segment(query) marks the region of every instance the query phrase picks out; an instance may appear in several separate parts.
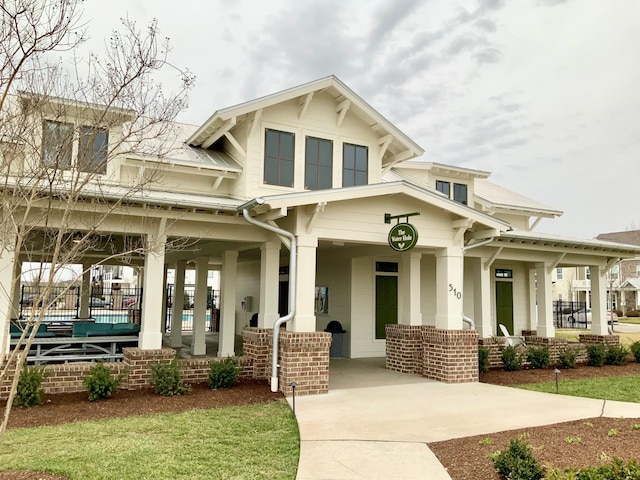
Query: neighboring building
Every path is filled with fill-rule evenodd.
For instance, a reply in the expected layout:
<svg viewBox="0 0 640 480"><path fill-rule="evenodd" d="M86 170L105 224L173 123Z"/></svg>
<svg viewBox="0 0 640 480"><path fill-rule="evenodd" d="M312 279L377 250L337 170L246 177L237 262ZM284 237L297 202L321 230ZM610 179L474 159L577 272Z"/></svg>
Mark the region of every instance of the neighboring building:
<svg viewBox="0 0 640 480"><path fill-rule="evenodd" d="M337 79L332 76L218 111L200 126L176 124L174 136L165 141L179 146L161 157L136 153L123 154L100 170L99 183L91 182L84 193L83 214L73 218L73 228L86 232L87 210L108 216L98 228L114 246L126 243L120 237L137 238L152 250L128 257L129 265L140 266L144 291L139 347L151 353L163 345L165 271L175 269L176 298L173 302L173 319L180 319L183 302L180 297L188 262L196 267L192 355L205 354L205 314L208 271L220 268L221 312L218 356L234 355L234 338L257 312L257 327L244 329L244 353L253 363L255 377L269 378L270 335L275 321L292 306L296 313L280 336L280 387L287 392L294 379L300 393L326 392L328 385L329 334L323 332L330 320L339 320L346 331L343 354L350 358L387 356L387 367L449 382L476 381L478 339L499 335L498 323L506 325L510 333L528 331L543 337L555 336L552 308L554 272L589 266L594 335L606 335L606 273L618 260L635 257L640 248L599 240L579 240L534 232L541 218L555 218L563 213L488 181L491 173L422 160L423 149ZM1 291L10 291L14 260L5 256L0 281ZM143 178L148 182L111 213L109 201L117 202ZM45 124L43 148L51 149L56 136L46 134L61 126L52 120ZM178 346L183 342L178 324L165 343ZM289 257L290 241L281 231L291 232L297 244L297 256ZM185 249L166 248L174 239L188 238ZM0 303L2 318L11 312L10 302ZM69 168L82 168L83 162L69 158ZM118 133L109 131L103 142L108 145ZM103 202L91 202L91 195L99 195ZM297 296L288 299L293 284Z"/></svg>

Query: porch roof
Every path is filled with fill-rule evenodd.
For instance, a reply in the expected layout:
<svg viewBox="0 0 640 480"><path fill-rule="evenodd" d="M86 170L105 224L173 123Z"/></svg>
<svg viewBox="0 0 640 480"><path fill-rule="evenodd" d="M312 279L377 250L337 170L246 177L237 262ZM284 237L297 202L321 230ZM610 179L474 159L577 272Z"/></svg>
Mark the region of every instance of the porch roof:
<svg viewBox="0 0 640 480"><path fill-rule="evenodd" d="M522 244L540 247L559 248L570 249L578 251L588 251L609 254L616 257L629 258L640 254L640 247L631 245L593 239L582 239L542 233L518 231L511 231L500 234L500 237L494 240L499 244Z"/></svg>
<svg viewBox="0 0 640 480"><path fill-rule="evenodd" d="M449 198L439 192L421 187L407 181L399 181L340 188L273 195L262 197L264 204L273 210L281 208L292 208L298 206L383 196L397 194L403 194L437 207L495 230L497 234L511 229L508 223L485 214Z"/></svg>

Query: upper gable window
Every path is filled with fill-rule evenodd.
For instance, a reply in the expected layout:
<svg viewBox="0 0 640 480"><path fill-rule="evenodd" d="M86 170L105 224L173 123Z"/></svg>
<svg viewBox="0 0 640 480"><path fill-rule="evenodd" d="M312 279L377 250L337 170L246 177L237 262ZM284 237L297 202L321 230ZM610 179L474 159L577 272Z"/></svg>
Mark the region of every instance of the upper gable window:
<svg viewBox="0 0 640 480"><path fill-rule="evenodd" d="M332 187L333 142L329 140L312 137L306 137L305 154L305 188L310 190L323 189L328 189Z"/></svg>
<svg viewBox="0 0 640 480"><path fill-rule="evenodd" d="M467 185L463 184L454 184L453 193L453 197L454 201L467 205L468 198L467 197Z"/></svg>
<svg viewBox="0 0 640 480"><path fill-rule="evenodd" d="M294 172L294 157L295 135L292 133L267 129L265 135L264 183L289 187L293 186Z"/></svg>
<svg viewBox="0 0 640 480"><path fill-rule="evenodd" d="M444 194L449 198L450 196L450 182L440 181L442 180L436 180L436 190Z"/></svg>
<svg viewBox="0 0 640 480"><path fill-rule="evenodd" d="M343 146L343 187L362 185L366 185L368 182L368 147L345 143Z"/></svg>
<svg viewBox="0 0 640 480"><path fill-rule="evenodd" d="M69 169L75 166L79 171L87 173L106 174L106 166L108 143L108 130L81 125L79 140L77 146L77 155L74 160L74 152L75 136L73 124L47 120L43 123L43 162L46 167L61 169Z"/></svg>
<svg viewBox="0 0 640 480"><path fill-rule="evenodd" d="M103 129L99 129L83 126L80 130L79 152L78 159L78 169L81 171L91 173L106 174L106 163L108 147L108 131Z"/></svg>
<svg viewBox="0 0 640 480"><path fill-rule="evenodd" d="M43 127L43 162L46 167L64 169L71 168L73 143L73 124L46 120L45 119Z"/></svg>

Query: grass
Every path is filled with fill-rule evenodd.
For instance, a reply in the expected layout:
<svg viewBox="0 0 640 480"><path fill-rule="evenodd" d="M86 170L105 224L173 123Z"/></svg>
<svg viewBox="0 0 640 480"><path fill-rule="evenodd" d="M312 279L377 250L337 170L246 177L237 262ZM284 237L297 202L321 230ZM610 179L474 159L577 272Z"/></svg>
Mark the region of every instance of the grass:
<svg viewBox="0 0 640 480"><path fill-rule="evenodd" d="M559 387L559 394L582 397L640 403L640 388L637 387L640 383L640 376L624 376L622 377L611 377L586 379L560 380ZM555 381L534 384L516 385L517 388L548 393L556 393L556 386Z"/></svg>
<svg viewBox="0 0 640 480"><path fill-rule="evenodd" d="M619 319L619 323L625 323L629 324L640 325L640 317L622 317L620 318Z"/></svg>
<svg viewBox="0 0 640 480"><path fill-rule="evenodd" d="M100 480L130 478L143 479L295 479L299 454L299 435L296 423L286 401L265 404L194 411L177 414L159 414L118 419L73 423L58 426L8 430L0 452L0 464L3 470L41 470L67 476L71 479L90 479Z"/></svg>

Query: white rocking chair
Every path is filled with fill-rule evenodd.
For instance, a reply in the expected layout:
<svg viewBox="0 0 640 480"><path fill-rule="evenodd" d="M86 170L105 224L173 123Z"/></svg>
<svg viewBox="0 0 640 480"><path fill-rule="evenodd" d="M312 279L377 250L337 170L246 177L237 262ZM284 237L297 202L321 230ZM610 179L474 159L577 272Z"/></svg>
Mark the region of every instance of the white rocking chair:
<svg viewBox="0 0 640 480"><path fill-rule="evenodd" d="M505 339L508 346L525 345L525 341L523 337L511 335L504 324L499 324L499 328Z"/></svg>

